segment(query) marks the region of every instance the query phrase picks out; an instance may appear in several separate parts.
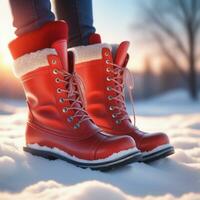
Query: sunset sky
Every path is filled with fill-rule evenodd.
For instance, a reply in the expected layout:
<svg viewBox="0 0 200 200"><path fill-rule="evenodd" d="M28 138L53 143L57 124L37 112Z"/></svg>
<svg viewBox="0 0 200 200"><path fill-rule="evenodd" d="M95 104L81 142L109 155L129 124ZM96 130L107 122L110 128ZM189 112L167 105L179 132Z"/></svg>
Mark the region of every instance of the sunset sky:
<svg viewBox="0 0 200 200"><path fill-rule="evenodd" d="M118 43L124 40L130 40L132 45L130 51L131 57L130 64L130 68L136 70L140 70L140 66L142 61L143 51L136 43L133 39L134 32L131 28L132 23L137 21L138 15L137 8L138 0L126 0L122 2L121 0L100 0L102 1L97 0L93 0L94 14L94 22L97 32L101 34L104 42L114 43ZM0 1L0 10L1 8L0 15L0 62L5 66L11 67L12 60L9 52L7 46L10 41L15 38L14 32L14 28L12 26L12 17L10 12L8 0L3 0L5 1Z"/></svg>

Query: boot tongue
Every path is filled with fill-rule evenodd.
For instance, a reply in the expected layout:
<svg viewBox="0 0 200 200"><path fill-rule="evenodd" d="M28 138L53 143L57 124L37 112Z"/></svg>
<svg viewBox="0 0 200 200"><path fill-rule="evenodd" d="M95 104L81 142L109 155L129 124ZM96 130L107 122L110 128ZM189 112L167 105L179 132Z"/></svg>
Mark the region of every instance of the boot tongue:
<svg viewBox="0 0 200 200"><path fill-rule="evenodd" d="M127 57L127 53L130 43L127 41L125 41L121 43L116 47L118 48L114 48L114 45L112 49L113 55L114 63L120 66L125 66L126 62L125 64Z"/></svg>
<svg viewBox="0 0 200 200"><path fill-rule="evenodd" d="M53 47L56 51L60 59L62 66L62 68L68 72L68 73L73 74L74 70L74 55L72 51L67 51L67 40L58 40L52 44L52 49ZM71 84L70 84L69 80L68 80L65 86L66 88L69 92L68 94L71 100L68 103L72 104L77 98L78 97L77 94L74 93L74 91L77 91L79 86L75 86ZM74 107L79 108L83 107L81 106L83 105L79 103L75 103L74 106ZM78 110L71 110L68 112L72 115L74 115L74 113ZM84 114L83 112L79 112L79 114ZM78 121L78 118L75 120ZM70 95L70 91L72 92Z"/></svg>
<svg viewBox="0 0 200 200"><path fill-rule="evenodd" d="M59 40L55 42L52 45L52 49L53 47L56 51L61 61L63 68L64 69L67 71L69 71L68 62L67 44L67 40L63 39L61 40Z"/></svg>
<svg viewBox="0 0 200 200"><path fill-rule="evenodd" d="M101 36L99 34L95 33L94 33L90 35L89 40L89 42L88 40L89 44L96 44L101 43Z"/></svg>

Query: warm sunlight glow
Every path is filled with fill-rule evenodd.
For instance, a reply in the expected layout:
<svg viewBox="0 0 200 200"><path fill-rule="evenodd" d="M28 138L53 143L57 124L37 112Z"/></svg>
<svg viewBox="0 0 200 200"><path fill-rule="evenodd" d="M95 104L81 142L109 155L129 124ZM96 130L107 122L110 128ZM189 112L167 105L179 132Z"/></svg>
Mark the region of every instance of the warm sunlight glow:
<svg viewBox="0 0 200 200"><path fill-rule="evenodd" d="M1 9L0 16L1 21L0 22L1 23L0 30L0 39L1 37L0 44L0 64L3 69L6 70L10 68L12 64L12 60L8 47L8 43L15 37L14 34L14 30L12 26L12 19L9 6L9 1L0 1L0 8L2 8L4 9Z"/></svg>
<svg viewBox="0 0 200 200"><path fill-rule="evenodd" d="M2 65L6 67L6 68L11 66L13 61L12 62L12 58L10 54L8 54L10 53L5 51L5 54L4 52L1 58L2 60L1 61Z"/></svg>

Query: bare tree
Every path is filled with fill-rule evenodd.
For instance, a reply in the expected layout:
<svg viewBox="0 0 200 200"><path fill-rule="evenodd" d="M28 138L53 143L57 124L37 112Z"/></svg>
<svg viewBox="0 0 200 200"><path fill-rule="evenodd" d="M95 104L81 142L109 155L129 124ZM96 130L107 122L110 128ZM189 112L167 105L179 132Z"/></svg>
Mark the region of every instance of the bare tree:
<svg viewBox="0 0 200 200"><path fill-rule="evenodd" d="M193 99L198 99L197 78L197 68L198 52L199 50L197 44L199 38L200 22L200 0L167 0L163 1L157 0L153 0L141 4L141 6L144 18L143 19L140 28L152 36L159 46L160 50L176 69L181 73L182 77L186 80L190 94Z"/></svg>

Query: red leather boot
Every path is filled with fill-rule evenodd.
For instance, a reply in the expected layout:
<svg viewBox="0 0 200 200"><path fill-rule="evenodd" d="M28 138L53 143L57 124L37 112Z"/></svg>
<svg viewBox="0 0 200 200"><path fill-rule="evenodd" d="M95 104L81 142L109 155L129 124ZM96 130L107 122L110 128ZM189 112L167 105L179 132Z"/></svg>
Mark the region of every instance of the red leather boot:
<svg viewBox="0 0 200 200"><path fill-rule="evenodd" d="M72 49L76 57L76 71L81 76L86 88L87 111L96 124L109 134L114 135L130 135L135 141L137 146L141 151L143 155L142 161L151 161L174 154L174 149L169 142L167 135L163 133L153 133L149 134L139 130L131 121L127 113L126 109L124 93L125 77L127 70L126 66L128 61L128 56L127 51L130 43L126 41L117 46L115 45L102 44L99 34L93 34L90 38L91 45L78 47Z"/></svg>
<svg viewBox="0 0 200 200"><path fill-rule="evenodd" d="M15 72L22 82L26 96L29 109L29 114L26 131L26 146L24 150L34 155L41 156L50 159L55 159L59 158L82 168L102 169L108 169L126 164L138 160L141 154L137 148L133 139L129 136L115 137L110 137L99 128L93 122L85 111L80 79L74 70L74 60L72 52L67 53L67 25L63 22L52 22L38 30L18 38L11 42L9 46L15 60Z"/></svg>

